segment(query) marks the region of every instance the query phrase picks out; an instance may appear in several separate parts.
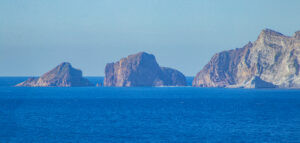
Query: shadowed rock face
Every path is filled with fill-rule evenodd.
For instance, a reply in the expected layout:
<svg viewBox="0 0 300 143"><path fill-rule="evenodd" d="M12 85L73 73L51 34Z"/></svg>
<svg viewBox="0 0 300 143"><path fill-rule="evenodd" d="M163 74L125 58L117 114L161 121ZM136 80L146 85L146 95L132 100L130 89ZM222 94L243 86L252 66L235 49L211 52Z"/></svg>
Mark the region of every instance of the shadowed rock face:
<svg viewBox="0 0 300 143"><path fill-rule="evenodd" d="M251 80L251 87L254 88L276 88L277 86L269 82L263 81L265 80L260 79L260 77L255 76L253 80Z"/></svg>
<svg viewBox="0 0 300 143"><path fill-rule="evenodd" d="M186 80L184 75L178 71L170 68L159 67L154 56L145 52L141 52L136 54L123 58L119 61L115 63L110 63L106 65L105 69L105 73L104 86L116 86L121 87L142 86L186 86Z"/></svg>
<svg viewBox="0 0 300 143"><path fill-rule="evenodd" d="M300 31L295 32L294 38L295 36L295 38L300 40Z"/></svg>
<svg viewBox="0 0 300 143"><path fill-rule="evenodd" d="M68 63L64 62L45 74L38 78L30 78L27 80L23 82L16 85L17 86L39 87L63 87L82 86L94 86L88 80L82 77L82 72L79 70L73 68L70 63Z"/></svg>
<svg viewBox="0 0 300 143"><path fill-rule="evenodd" d="M277 88L275 87L284 88L300 88L300 77L299 73L300 69L299 62L300 64L300 32L296 32L293 37L286 36L278 32L269 29L265 29L260 34L257 40L252 43L250 42L242 48L221 52L214 55L210 61L196 76L193 81L193 86L200 87L229 87L236 88L234 87L249 88Z"/></svg>

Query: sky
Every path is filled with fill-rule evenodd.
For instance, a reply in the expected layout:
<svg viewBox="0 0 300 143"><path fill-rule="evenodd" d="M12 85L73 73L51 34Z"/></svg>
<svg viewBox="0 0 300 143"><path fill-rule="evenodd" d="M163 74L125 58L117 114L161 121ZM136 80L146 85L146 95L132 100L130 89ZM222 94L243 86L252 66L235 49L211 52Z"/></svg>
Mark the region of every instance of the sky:
<svg viewBox="0 0 300 143"><path fill-rule="evenodd" d="M294 32L300 30L300 0L226 0L108 0L0 0L0 76L40 76L62 62L70 62L74 67L82 70L85 76L103 76L105 65L111 62L115 62L128 55L143 51L154 54L159 65L177 69L187 76L195 76L216 52L242 47L250 41L255 41L262 29L269 28L287 35L292 36Z"/></svg>

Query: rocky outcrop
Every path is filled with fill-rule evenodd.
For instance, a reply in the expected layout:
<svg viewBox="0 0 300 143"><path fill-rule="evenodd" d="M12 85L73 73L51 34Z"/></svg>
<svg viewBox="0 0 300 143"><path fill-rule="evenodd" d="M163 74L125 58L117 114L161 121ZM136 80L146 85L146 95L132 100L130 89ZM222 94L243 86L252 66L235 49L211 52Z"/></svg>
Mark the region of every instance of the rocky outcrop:
<svg viewBox="0 0 300 143"><path fill-rule="evenodd" d="M278 32L269 29L265 29L260 34L257 40L252 43L250 42L242 48L222 52L215 54L209 62L196 76L193 81L193 86L200 87L226 87L257 88L300 88L300 77L299 73L300 69L300 31L296 32L293 37L286 36Z"/></svg>
<svg viewBox="0 0 300 143"><path fill-rule="evenodd" d="M73 68L70 63L64 62L45 74L38 78L30 78L27 80L23 82L16 85L17 86L36 87L65 87L84 86L93 86L93 84L91 83L86 79L82 77L82 72L79 70Z"/></svg>
<svg viewBox="0 0 300 143"><path fill-rule="evenodd" d="M120 87L143 86L186 86L186 79L184 75L180 72L174 69L162 67L160 67L156 61L155 57L151 54L145 53L146 52L142 52L123 58L119 61L115 63L110 63L106 65L105 70L104 86L116 86Z"/></svg>

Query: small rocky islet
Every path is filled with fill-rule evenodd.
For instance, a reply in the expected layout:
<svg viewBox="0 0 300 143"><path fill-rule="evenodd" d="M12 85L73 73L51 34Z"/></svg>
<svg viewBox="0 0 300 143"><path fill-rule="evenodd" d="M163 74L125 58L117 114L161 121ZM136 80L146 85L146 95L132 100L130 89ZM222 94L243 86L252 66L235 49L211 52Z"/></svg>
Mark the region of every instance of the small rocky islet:
<svg viewBox="0 0 300 143"><path fill-rule="evenodd" d="M286 36L273 30L267 29L263 29L255 42L250 42L241 48L221 52L214 55L211 59L194 78L192 86L197 87L241 88L300 88L300 31L296 32L294 36ZM156 60L154 55L144 52L140 52L121 59L121 60L114 63L108 63L105 68L104 86L128 87L149 86L186 86L187 84L185 76L177 70L165 67L160 67ZM49 87L54 86L61 87L84 86L95 86L85 78L82 77L82 72L72 67L70 63L65 62L38 78L30 78L23 82L16 85L17 86L44 87Z"/></svg>
<svg viewBox="0 0 300 143"><path fill-rule="evenodd" d="M16 85L16 86L31 87L70 87L89 86L95 86L85 78L82 77L82 71L77 69L73 68L70 63L66 62L64 62L59 65L55 67L55 68L44 74L41 77L37 78L30 78L27 80L23 82Z"/></svg>

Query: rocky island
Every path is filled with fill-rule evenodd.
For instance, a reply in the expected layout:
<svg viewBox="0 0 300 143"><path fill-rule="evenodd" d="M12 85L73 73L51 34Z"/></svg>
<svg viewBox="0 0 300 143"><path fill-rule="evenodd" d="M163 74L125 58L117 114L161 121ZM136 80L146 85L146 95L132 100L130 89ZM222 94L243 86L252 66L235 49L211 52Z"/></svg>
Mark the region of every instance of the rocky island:
<svg viewBox="0 0 300 143"><path fill-rule="evenodd" d="M183 86L187 85L185 76L180 72L174 69L165 67L160 67L156 61L154 55L143 52L139 52L141 53L134 54L122 59L115 63L110 63L106 65L105 70L104 86L130 87L135 86Z"/></svg>
<svg viewBox="0 0 300 143"><path fill-rule="evenodd" d="M296 32L294 36L286 36L278 32L268 29L266 29L261 32L256 41L252 43L250 42L242 48L221 52L214 55L209 62L196 76L193 81L193 86L198 87L218 87L241 88L300 88L300 77L299 73L300 69L300 31Z"/></svg>
<svg viewBox="0 0 300 143"><path fill-rule="evenodd" d="M65 62L63 63L62 63L50 71L42 75L41 77L37 78L30 78L27 80L23 82L16 85L17 86L36 87L69 87L88 86L92 86L94 85L87 80L87 79L82 77L82 72L79 70L72 67L70 63Z"/></svg>

